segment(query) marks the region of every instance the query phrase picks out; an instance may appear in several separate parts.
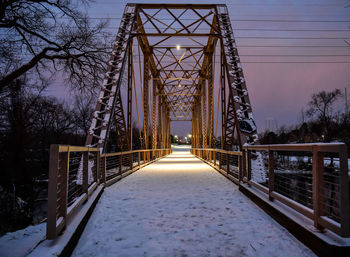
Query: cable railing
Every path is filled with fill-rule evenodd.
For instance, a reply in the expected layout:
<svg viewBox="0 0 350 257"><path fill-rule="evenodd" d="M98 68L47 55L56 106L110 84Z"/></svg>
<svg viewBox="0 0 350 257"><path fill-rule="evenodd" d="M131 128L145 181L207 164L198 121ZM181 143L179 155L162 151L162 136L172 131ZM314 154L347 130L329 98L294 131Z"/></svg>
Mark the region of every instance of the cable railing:
<svg viewBox="0 0 350 257"><path fill-rule="evenodd" d="M249 145L243 146L243 152L228 151L217 149L192 148L191 153L202 159L239 185L246 184L264 193L269 201L279 201L312 220L315 227L320 230L328 229L343 237L350 237L350 232L349 173L349 162L346 145L341 143L318 143L314 144L257 145Z"/></svg>
<svg viewBox="0 0 350 257"><path fill-rule="evenodd" d="M136 170L171 153L171 149L152 149L131 151L114 153L100 154L100 149L87 147L59 145L51 145L50 152L50 162L49 179L48 202L47 239L54 239L65 229L70 218L74 215L79 212L80 208L87 200L91 194L95 191L98 186L107 186Z"/></svg>
<svg viewBox="0 0 350 257"><path fill-rule="evenodd" d="M208 148L205 149L201 148L192 148L191 153L206 161L209 165L217 169L224 175L235 182L238 183L242 177L243 167L243 153L236 151L227 151L218 149Z"/></svg>
<svg viewBox="0 0 350 257"><path fill-rule="evenodd" d="M122 152L101 154L101 166L102 174L105 174L103 178L103 182L108 184L108 185L121 178L128 173L140 168L148 164L148 163L171 153L171 149L149 149L145 150L139 150Z"/></svg>

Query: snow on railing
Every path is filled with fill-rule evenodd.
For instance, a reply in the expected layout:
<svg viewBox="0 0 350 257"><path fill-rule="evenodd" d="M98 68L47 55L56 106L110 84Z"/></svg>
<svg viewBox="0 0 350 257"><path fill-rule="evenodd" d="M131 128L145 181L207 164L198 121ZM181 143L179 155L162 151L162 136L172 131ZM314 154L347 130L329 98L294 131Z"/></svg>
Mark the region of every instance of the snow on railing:
<svg viewBox="0 0 350 257"><path fill-rule="evenodd" d="M100 149L96 148L75 146L51 145L50 152L50 164L49 179L48 202L47 239L55 239L67 225L67 221L79 208L88 198L97 187L99 185L107 186L111 184L125 176L129 173L138 169L162 157L171 153L171 149L140 150L105 154L100 154Z"/></svg>
<svg viewBox="0 0 350 257"><path fill-rule="evenodd" d="M344 237L350 237L349 177L348 158L346 145L342 143L316 143L314 144L256 145L245 145L242 152L236 152L213 149L192 148L191 152L219 170L223 174L238 184L248 183L264 193L270 201L277 200L313 220L314 226L321 231L326 228Z"/></svg>

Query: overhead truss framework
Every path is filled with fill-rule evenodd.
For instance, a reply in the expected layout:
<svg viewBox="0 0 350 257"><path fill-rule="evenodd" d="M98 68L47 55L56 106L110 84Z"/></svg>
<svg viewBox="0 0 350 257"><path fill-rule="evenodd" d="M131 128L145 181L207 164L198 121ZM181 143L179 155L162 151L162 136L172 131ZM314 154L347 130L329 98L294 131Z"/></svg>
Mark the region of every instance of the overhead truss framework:
<svg viewBox="0 0 350 257"><path fill-rule="evenodd" d="M192 121L193 147L216 147L216 129L219 116L221 121L221 146L225 149L232 149L235 144L240 148L244 142L253 143L257 138L256 129L242 68L226 5L217 4L127 4L120 25L108 65L108 69L103 82L86 143L89 146L99 147L106 151L106 143L113 124L117 134L119 149L124 150L132 150L132 110L133 86L141 83L142 113L142 143L144 148L161 148L170 147L170 121ZM139 55L140 78L135 80L133 59L135 61L137 47L142 54L142 59ZM123 77L127 77L127 99L121 98L121 88ZM220 102L215 110L214 91L218 91ZM127 103L124 111L123 100Z"/></svg>

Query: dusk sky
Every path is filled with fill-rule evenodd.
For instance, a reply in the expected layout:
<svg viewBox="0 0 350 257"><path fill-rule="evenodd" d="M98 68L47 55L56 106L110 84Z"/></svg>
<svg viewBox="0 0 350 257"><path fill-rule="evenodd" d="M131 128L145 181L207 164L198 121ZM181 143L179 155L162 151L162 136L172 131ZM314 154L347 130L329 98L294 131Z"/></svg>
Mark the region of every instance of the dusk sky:
<svg viewBox="0 0 350 257"><path fill-rule="evenodd" d="M350 90L350 47L345 41L350 42L350 8L345 8L350 2L341 0L262 1L244 0L246 1L215 1L215 3L225 3L228 7L234 32L236 38L255 118L259 132L265 131L265 119L272 119L276 121L278 126L296 124L302 108L306 108L308 102L313 94L323 90L330 91L336 88L343 90L346 86ZM130 1L97 0L89 8L89 16L95 18L110 18L108 27L113 33L117 31L124 7L126 3L158 3L166 1ZM184 135L190 131L190 122L186 126L178 125L172 126L172 133ZM214 3L210 1L193 1L192 3ZM50 91L56 94L61 88L56 87ZM176 3L190 3L186 1L177 0ZM61 92L61 96L67 95Z"/></svg>

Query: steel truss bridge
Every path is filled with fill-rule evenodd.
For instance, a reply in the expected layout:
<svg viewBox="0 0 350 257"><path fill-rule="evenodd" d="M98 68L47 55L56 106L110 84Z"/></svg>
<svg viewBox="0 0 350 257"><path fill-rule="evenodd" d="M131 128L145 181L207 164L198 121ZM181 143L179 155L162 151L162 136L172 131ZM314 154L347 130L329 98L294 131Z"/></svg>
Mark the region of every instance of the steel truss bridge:
<svg viewBox="0 0 350 257"><path fill-rule="evenodd" d="M114 44L114 48L108 63L108 69L102 85L89 134L86 141L87 146L102 148L107 151L107 139L114 125L119 147L123 151L132 149L132 135L133 109L136 104L141 139L144 149L168 148L170 144L170 122L175 121L192 121L193 147L215 147L218 121L221 120L222 149L232 149L234 145L240 149L243 143L257 140L257 133L245 80L226 5L150 4L127 4L120 25ZM216 105L214 99L214 90L218 92ZM137 93L136 87L140 87L142 93ZM141 105L136 101L141 98Z"/></svg>
<svg viewBox="0 0 350 257"><path fill-rule="evenodd" d="M71 245L79 239L73 237L93 208L105 188L131 173L172 153L170 137L171 122L188 121L192 122L192 137L191 158L197 157L237 184L240 189L271 213L278 213L277 219L287 222L297 237L319 254L334 255L349 253L350 219L348 155L346 146L342 143L332 144L256 145L257 132L244 76L226 5L216 4L127 4L120 24L96 106L85 147L51 145L48 202L47 236L48 242L32 254L45 253L57 241L59 245ZM308 159L308 167L303 170L292 170L297 166L288 166L290 161L301 156ZM301 223L294 219L296 213L302 217ZM290 210L284 213L279 210L282 205ZM321 240L315 229L324 233ZM56 254L67 254L66 248ZM81 222L71 222L79 218ZM328 233L333 233L326 241ZM222 138L217 144L218 137Z"/></svg>

